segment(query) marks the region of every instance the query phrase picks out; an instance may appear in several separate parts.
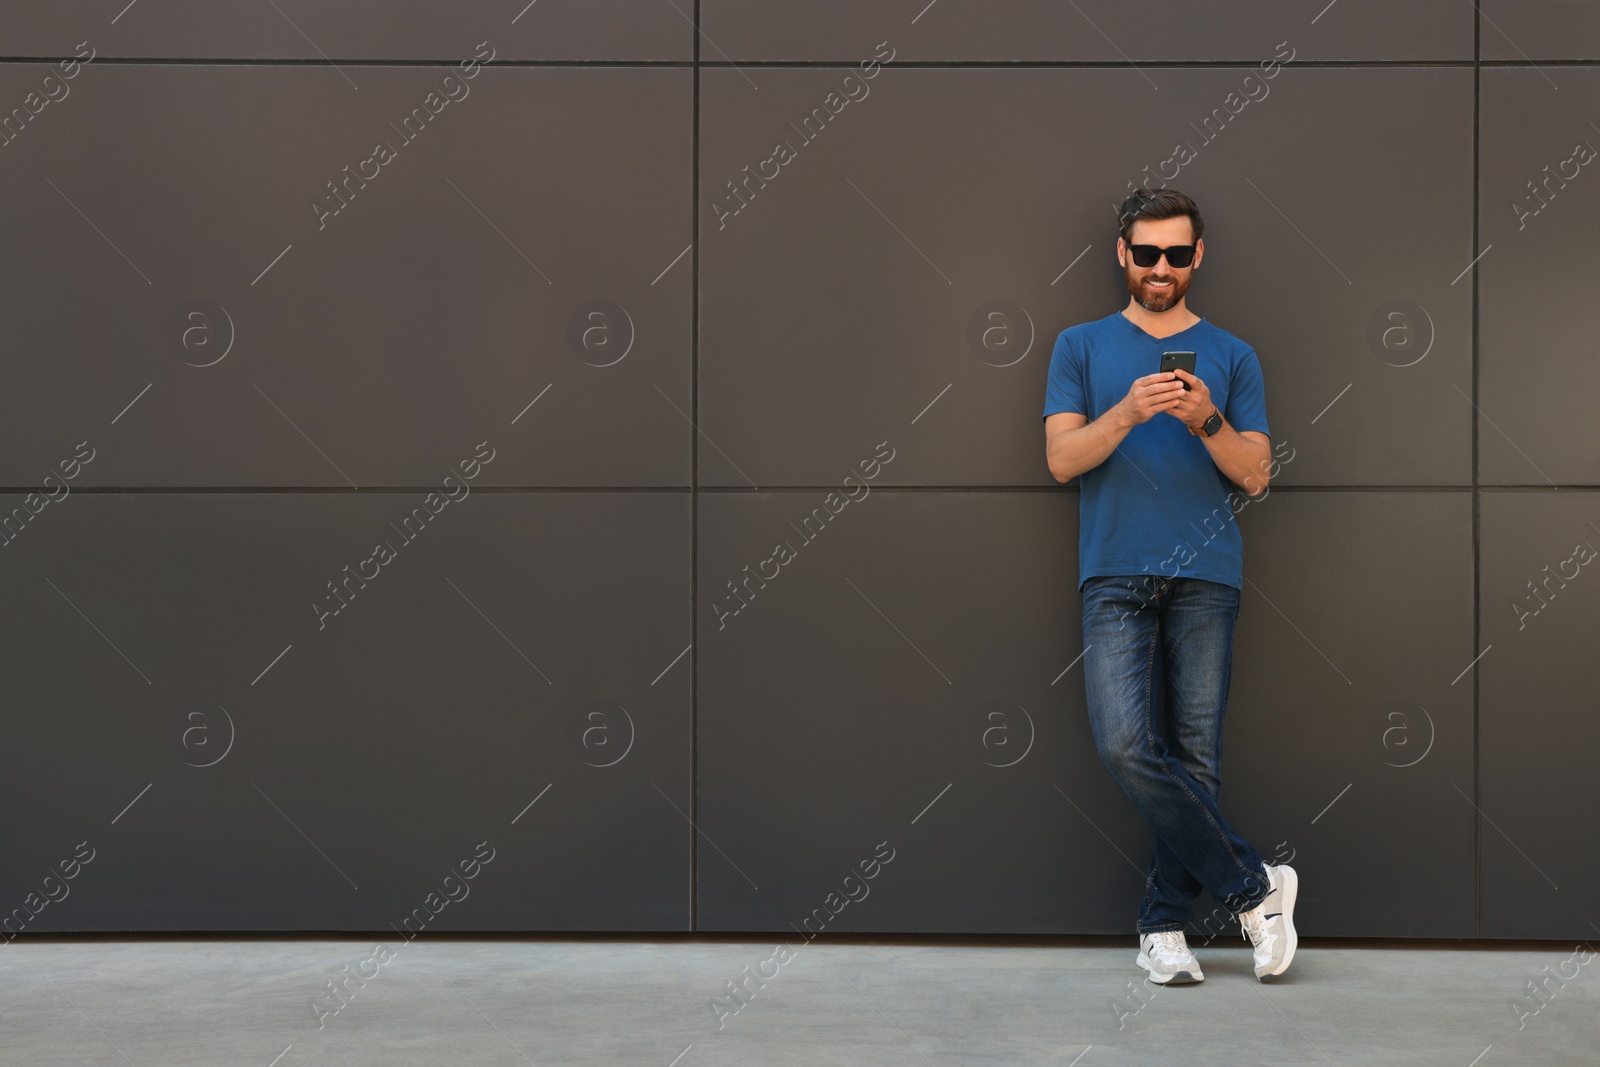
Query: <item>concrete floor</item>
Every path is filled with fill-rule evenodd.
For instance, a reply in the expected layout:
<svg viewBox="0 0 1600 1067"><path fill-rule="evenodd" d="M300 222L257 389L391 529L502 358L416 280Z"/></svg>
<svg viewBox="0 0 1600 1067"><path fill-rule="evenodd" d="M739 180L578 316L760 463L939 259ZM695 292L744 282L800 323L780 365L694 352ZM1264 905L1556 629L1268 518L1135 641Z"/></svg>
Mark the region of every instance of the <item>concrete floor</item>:
<svg viewBox="0 0 1600 1067"><path fill-rule="evenodd" d="M1303 943L1292 970L1274 985L1256 983L1245 946L1200 949L1205 983L1150 992L1133 964L1134 947L804 942L742 1009L720 1021L711 1004L747 964L755 972L775 951L771 941L623 941L391 940L393 959L370 963L372 940L17 941L0 947L0 1065L248 1067L570 1064L652 1067L716 1065L1076 1065L1448 1065L1600 1065L1600 957L1566 963L1540 1011L1519 1018L1511 1005L1547 967L1559 975L1573 948L1358 947ZM374 976L319 1028L312 1002L345 966Z"/></svg>

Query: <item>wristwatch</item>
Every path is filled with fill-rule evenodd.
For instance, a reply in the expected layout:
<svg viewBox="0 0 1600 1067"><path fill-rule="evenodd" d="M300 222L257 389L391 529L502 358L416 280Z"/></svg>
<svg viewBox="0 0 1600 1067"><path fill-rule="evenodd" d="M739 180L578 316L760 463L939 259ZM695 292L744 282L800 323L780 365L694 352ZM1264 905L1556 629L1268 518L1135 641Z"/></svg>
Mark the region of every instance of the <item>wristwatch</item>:
<svg viewBox="0 0 1600 1067"><path fill-rule="evenodd" d="M1195 435L1208 437L1217 433L1221 428L1223 420L1219 412L1213 407L1213 412L1205 421L1198 431L1190 427L1190 433Z"/></svg>

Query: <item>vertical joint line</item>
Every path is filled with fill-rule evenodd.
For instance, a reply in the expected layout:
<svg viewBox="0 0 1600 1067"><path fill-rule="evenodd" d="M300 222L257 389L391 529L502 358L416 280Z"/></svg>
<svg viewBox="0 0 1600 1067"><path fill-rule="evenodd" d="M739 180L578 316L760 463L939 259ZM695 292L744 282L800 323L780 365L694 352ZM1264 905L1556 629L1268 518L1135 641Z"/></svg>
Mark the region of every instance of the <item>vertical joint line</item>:
<svg viewBox="0 0 1600 1067"><path fill-rule="evenodd" d="M1478 438L1479 322L1479 280L1482 270L1474 270L1472 277L1472 309L1471 386L1473 408L1471 433L1473 605L1473 650L1475 654L1481 643L1481 564L1480 525L1481 499ZM1476 255L1481 238L1479 226L1481 210L1479 180L1481 149L1481 37L1483 16L1474 4L1473 217L1473 250ZM1479 669L1474 667L1472 681L1472 735L1473 787L1476 803L1481 799L1480 778ZM1474 812L1474 937L1482 938L1482 883L1481 818Z"/></svg>
<svg viewBox="0 0 1600 1067"><path fill-rule="evenodd" d="M699 282L698 273L700 244L699 179L700 144L700 0L694 0L692 45L693 51L692 122L691 223L693 246L691 253L691 398L691 643L689 668L691 681L691 769L690 814L692 828L698 825L698 653L699 649L698 572L698 466L699 444L698 379ZM698 932L698 832L691 832L690 899L690 930Z"/></svg>

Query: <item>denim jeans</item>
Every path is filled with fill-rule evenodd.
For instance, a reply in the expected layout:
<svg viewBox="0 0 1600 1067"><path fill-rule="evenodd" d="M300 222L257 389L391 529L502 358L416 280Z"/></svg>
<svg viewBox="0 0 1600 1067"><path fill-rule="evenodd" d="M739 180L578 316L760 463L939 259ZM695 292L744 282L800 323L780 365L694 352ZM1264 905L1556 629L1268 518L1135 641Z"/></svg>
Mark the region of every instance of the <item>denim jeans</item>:
<svg viewBox="0 0 1600 1067"><path fill-rule="evenodd" d="M1223 720L1230 682L1233 632L1240 606L1239 589L1205 579L1143 575L1090 577L1083 585L1084 674L1088 712L1098 754L1110 773L1158 835L1136 928L1139 933L1180 929L1192 918L1191 903L1203 888L1232 913L1248 910L1264 899L1270 888L1260 853L1231 827L1218 808ZM1159 654L1165 676L1168 728L1165 739L1154 722L1153 676Z"/></svg>

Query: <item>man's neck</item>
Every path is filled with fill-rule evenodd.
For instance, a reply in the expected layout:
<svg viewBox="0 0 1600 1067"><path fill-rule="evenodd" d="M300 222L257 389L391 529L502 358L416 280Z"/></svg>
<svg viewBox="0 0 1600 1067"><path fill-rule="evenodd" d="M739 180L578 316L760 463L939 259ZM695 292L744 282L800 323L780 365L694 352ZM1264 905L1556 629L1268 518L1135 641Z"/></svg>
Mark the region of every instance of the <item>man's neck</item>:
<svg viewBox="0 0 1600 1067"><path fill-rule="evenodd" d="M1193 314L1186 306L1186 300L1181 300L1171 308L1163 312L1150 312L1130 297L1129 305L1122 313L1127 319L1155 338L1165 338L1187 329L1199 322L1201 318Z"/></svg>

